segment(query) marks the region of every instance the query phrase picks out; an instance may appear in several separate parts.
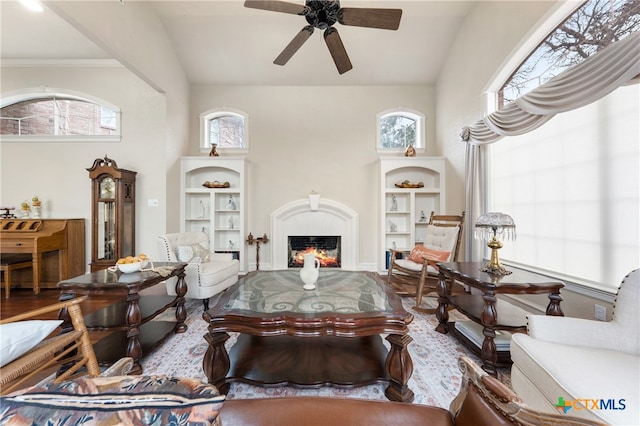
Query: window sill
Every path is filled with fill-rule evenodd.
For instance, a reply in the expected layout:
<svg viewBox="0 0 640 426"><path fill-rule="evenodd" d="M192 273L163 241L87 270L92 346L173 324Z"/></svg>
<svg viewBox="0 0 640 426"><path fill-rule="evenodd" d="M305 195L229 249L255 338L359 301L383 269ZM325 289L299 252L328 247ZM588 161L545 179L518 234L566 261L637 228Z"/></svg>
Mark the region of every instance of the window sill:
<svg viewBox="0 0 640 426"><path fill-rule="evenodd" d="M64 135L57 136L53 135L2 135L0 138L0 142L21 143L40 143L44 142L55 143L75 143L79 142L84 143L118 143L122 140L120 135L110 136L96 136L78 135L74 136Z"/></svg>

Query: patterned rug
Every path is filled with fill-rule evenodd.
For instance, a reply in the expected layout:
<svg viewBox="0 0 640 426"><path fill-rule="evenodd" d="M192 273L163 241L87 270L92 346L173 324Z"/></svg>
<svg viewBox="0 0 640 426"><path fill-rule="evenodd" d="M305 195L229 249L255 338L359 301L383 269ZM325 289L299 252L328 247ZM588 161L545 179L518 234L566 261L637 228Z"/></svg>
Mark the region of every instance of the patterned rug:
<svg viewBox="0 0 640 426"><path fill-rule="evenodd" d="M450 334L445 335L435 331L437 320L435 315L419 313L411 309L415 302L413 298L403 298L404 309L414 314L414 320L409 326L409 334L414 340L408 347L414 366L413 374L408 383L410 388L415 394L415 403L437 406L448 409L451 402L458 392L462 375L457 366L457 360L460 355L467 355L479 363L479 359L460 344L456 338ZM170 336L159 348L144 357L141 362L144 374L167 374L179 377L190 377L208 381L202 369L202 361L207 348L207 343L203 337L207 331L207 324L202 318L202 302L198 300L186 300L188 332ZM290 396L307 396L348 397L381 400L386 400L384 393L387 384L368 385L350 389L344 389L326 386L321 388L305 389L290 387L276 387L266 388L240 383L232 383L227 397L231 399ZM511 384L508 369L501 369L499 378L505 383ZM175 318L172 310L168 310L155 320L170 320ZM450 320L466 320L464 316L454 310L450 312ZM231 337L226 343L227 351L236 342L237 333L230 333ZM388 342L383 339L384 344L388 347ZM212 299L211 306L216 302Z"/></svg>

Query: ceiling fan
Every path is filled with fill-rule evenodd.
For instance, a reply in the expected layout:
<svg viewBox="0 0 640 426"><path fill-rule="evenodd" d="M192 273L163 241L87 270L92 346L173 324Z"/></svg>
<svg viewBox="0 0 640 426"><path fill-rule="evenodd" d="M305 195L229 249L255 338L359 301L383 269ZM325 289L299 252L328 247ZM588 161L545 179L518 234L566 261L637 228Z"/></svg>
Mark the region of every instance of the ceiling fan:
<svg viewBox="0 0 640 426"><path fill-rule="evenodd" d="M282 1L271 1L245 0L244 7L299 15L304 16L308 24L297 34L273 62L278 65L285 65L308 39L316 28L324 31L324 38L339 73L343 74L353 68L337 29L332 26L337 22L344 25L394 30L398 29L402 13L402 9L360 8L341 8L339 0L306 0L304 5Z"/></svg>

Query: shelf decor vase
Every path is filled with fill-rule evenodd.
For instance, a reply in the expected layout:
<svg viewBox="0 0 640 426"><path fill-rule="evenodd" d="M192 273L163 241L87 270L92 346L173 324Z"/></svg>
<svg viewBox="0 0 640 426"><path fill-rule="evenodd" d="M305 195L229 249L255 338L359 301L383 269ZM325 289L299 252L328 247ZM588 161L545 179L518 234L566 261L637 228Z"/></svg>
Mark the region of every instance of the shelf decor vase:
<svg viewBox="0 0 640 426"><path fill-rule="evenodd" d="M316 284L319 274L320 261L316 258L314 254L305 254L303 267L300 271L300 277L304 284L303 288L306 290L314 290L316 287L315 282Z"/></svg>

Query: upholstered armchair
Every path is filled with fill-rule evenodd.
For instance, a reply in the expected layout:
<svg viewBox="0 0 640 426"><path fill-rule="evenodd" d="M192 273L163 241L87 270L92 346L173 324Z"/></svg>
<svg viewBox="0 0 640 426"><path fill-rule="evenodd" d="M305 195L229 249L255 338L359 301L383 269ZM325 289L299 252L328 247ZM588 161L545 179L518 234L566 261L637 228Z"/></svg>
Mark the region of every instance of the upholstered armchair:
<svg viewBox="0 0 640 426"><path fill-rule="evenodd" d="M613 424L640 425L640 387L638 383L640 376L640 316L638 307L640 302L640 269L636 269L626 276L619 288L615 301L613 319L608 322L566 317L528 315L528 334L513 334L511 343L512 371L512 382L514 389L530 407L548 412L556 412L561 397L564 404L573 403L567 411L574 416L603 421ZM588 399L600 399L596 407ZM578 399L586 400L581 404L577 404Z"/></svg>
<svg viewBox="0 0 640 426"><path fill-rule="evenodd" d="M436 262L450 262L457 261L460 248L465 216L465 211L458 215L436 215L432 211L427 225L423 244L417 244L405 258L407 253L397 250L392 250L390 263L387 278L387 284L393 288L400 296L416 296L416 303L415 310L426 313L434 313L436 308L425 308L421 306L423 295L433 292L437 289L438 273Z"/></svg>
<svg viewBox="0 0 640 426"><path fill-rule="evenodd" d="M162 261L177 262L187 262L189 266L185 267L187 288L186 298L202 299L205 311L209 309L209 298L221 292L237 282L239 270L239 261L233 258L230 253L213 253L209 245L209 237L203 232L184 232L169 234L158 237L157 242L160 255ZM166 287L168 295L175 295L175 278L166 281Z"/></svg>

